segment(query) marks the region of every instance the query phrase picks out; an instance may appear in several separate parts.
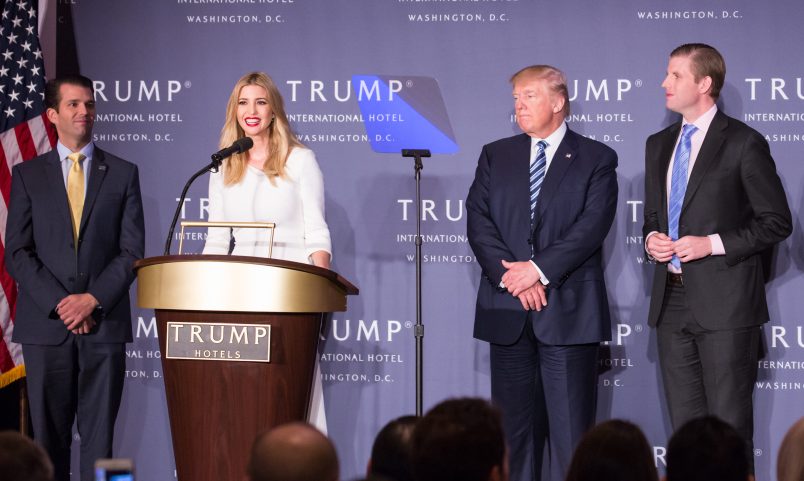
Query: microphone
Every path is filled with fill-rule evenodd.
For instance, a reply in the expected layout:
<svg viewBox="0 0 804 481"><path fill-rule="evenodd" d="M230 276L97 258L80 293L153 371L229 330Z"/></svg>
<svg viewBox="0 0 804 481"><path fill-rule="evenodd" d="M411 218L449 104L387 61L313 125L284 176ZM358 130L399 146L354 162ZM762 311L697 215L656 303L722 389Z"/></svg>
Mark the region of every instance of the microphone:
<svg viewBox="0 0 804 481"><path fill-rule="evenodd" d="M244 152L253 147L253 140L248 137L244 137L237 140L230 146L211 155L212 162L194 174L185 185L180 197L173 219L169 228L168 235L165 244L164 255L168 256L170 253L171 242L180 213L189 188L195 179L207 172L217 172L223 160L231 155Z"/></svg>
<svg viewBox="0 0 804 481"><path fill-rule="evenodd" d="M242 153L252 148L253 142L251 138L247 137L244 137L237 140L230 146L220 150L212 155L211 158L215 164L219 164L226 158L238 153Z"/></svg>

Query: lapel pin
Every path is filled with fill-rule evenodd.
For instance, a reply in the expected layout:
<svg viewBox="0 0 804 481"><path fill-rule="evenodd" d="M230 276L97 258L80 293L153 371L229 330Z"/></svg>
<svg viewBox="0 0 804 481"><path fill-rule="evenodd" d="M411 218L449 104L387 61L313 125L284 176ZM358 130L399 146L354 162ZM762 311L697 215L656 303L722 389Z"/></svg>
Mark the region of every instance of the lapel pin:
<svg viewBox="0 0 804 481"><path fill-rule="evenodd" d="M106 171L107 167L105 164L102 164L98 166L98 170L102 171Z"/></svg>
<svg viewBox="0 0 804 481"><path fill-rule="evenodd" d="M566 152L565 157L569 159L569 157L570 159L572 155L571 153L567 153Z"/></svg>

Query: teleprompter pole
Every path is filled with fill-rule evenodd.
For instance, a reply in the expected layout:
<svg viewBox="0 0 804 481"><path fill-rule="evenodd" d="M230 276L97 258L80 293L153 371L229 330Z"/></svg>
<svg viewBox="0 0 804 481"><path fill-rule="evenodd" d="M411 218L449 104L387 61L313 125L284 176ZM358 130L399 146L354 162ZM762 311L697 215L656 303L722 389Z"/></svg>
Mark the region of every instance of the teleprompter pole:
<svg viewBox="0 0 804 481"><path fill-rule="evenodd" d="M423 416L423 348L424 326L422 320L422 249L421 222L421 171L423 167L422 157L431 157L430 151L426 149L402 149L402 157L414 157L414 164L416 191L416 225L415 248L416 270L416 322L414 330L416 355L416 416Z"/></svg>

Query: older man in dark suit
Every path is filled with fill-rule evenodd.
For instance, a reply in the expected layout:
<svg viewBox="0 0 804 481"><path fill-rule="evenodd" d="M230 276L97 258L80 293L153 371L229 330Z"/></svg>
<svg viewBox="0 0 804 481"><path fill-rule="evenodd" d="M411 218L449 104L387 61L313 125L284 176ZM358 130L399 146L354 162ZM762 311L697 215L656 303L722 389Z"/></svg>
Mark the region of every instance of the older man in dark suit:
<svg viewBox="0 0 804 481"><path fill-rule="evenodd" d="M594 423L599 342L610 339L610 318L602 267L602 244L613 222L617 202L616 153L606 146L570 131L564 121L569 112L567 82L561 70L541 64L525 68L511 78L517 122L524 133L484 145L467 201L469 241L483 271L477 298L474 336L491 344L492 399L501 409L509 449L512 480L541 479L543 449L549 441L549 478L555 481L563 480L574 448L584 432Z"/></svg>
<svg viewBox="0 0 804 481"><path fill-rule="evenodd" d="M704 44L685 44L672 51L664 83L667 109L682 115L682 120L648 138L646 148L644 237L648 254L657 261L652 289L648 324L657 328L659 358L672 425L676 430L692 418L713 414L732 424L751 446L753 431L752 393L757 374L760 326L769 320L761 253L791 234L791 213L767 143L759 132L717 110L716 102L725 79L725 64L718 50Z"/></svg>
<svg viewBox="0 0 804 481"><path fill-rule="evenodd" d="M78 76L53 80L47 84L45 100L49 120L55 125L59 139L55 150L14 167L5 244L5 260L8 270L19 285L13 340L23 345L34 435L51 456L58 481L69 481L72 426L76 418L81 441L80 473L82 481L94 480L93 465L97 458L111 457L114 425L121 400L125 367L124 343L132 340L129 288L134 276L131 265L144 254L144 223L137 167L100 149L91 142L95 111L92 83L88 78Z"/></svg>

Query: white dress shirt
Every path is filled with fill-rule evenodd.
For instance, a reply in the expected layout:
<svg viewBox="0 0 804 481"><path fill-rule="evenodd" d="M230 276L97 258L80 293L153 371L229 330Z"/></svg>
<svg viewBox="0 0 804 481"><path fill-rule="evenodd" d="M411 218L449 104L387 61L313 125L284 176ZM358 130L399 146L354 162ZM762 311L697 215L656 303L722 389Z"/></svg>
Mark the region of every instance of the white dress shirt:
<svg viewBox="0 0 804 481"><path fill-rule="evenodd" d="M84 174L84 198L86 195L94 151L94 142L90 142L78 151L86 157L81 163ZM68 157L73 152L59 141L58 140L56 147L60 160L65 187L67 188L68 175L73 163Z"/></svg>
<svg viewBox="0 0 804 481"><path fill-rule="evenodd" d="M566 134L568 128L566 123L562 122L558 129L557 129L546 138L542 139L531 137L531 149L530 166L536 161L538 150L538 142L543 140L548 144L545 149L546 161L546 165L544 177L546 180L546 177L558 147ZM549 281L535 262L531 258L531 262L538 272L540 276L540 280L543 285L548 285ZM537 207L538 205L538 197L537 199Z"/></svg>
<svg viewBox="0 0 804 481"><path fill-rule="evenodd" d="M693 133L690 139L691 145L690 157L688 163L687 180L688 182L699 153L709 128L717 112L717 105L713 106L693 122L688 122L685 118L682 124L682 131L684 126L691 123L698 129ZM681 136L679 133L668 167L666 183L666 198L669 198L671 189L673 168L676 154L680 141ZM715 233L707 236L710 240L712 251L712 255L725 255L725 250L719 234ZM675 273L681 273L681 271L668 262L668 271ZM647 250L647 242L650 237L657 232L655 231L648 234L645 240L645 247ZM669 212L669 200L668 203L668 214Z"/></svg>

